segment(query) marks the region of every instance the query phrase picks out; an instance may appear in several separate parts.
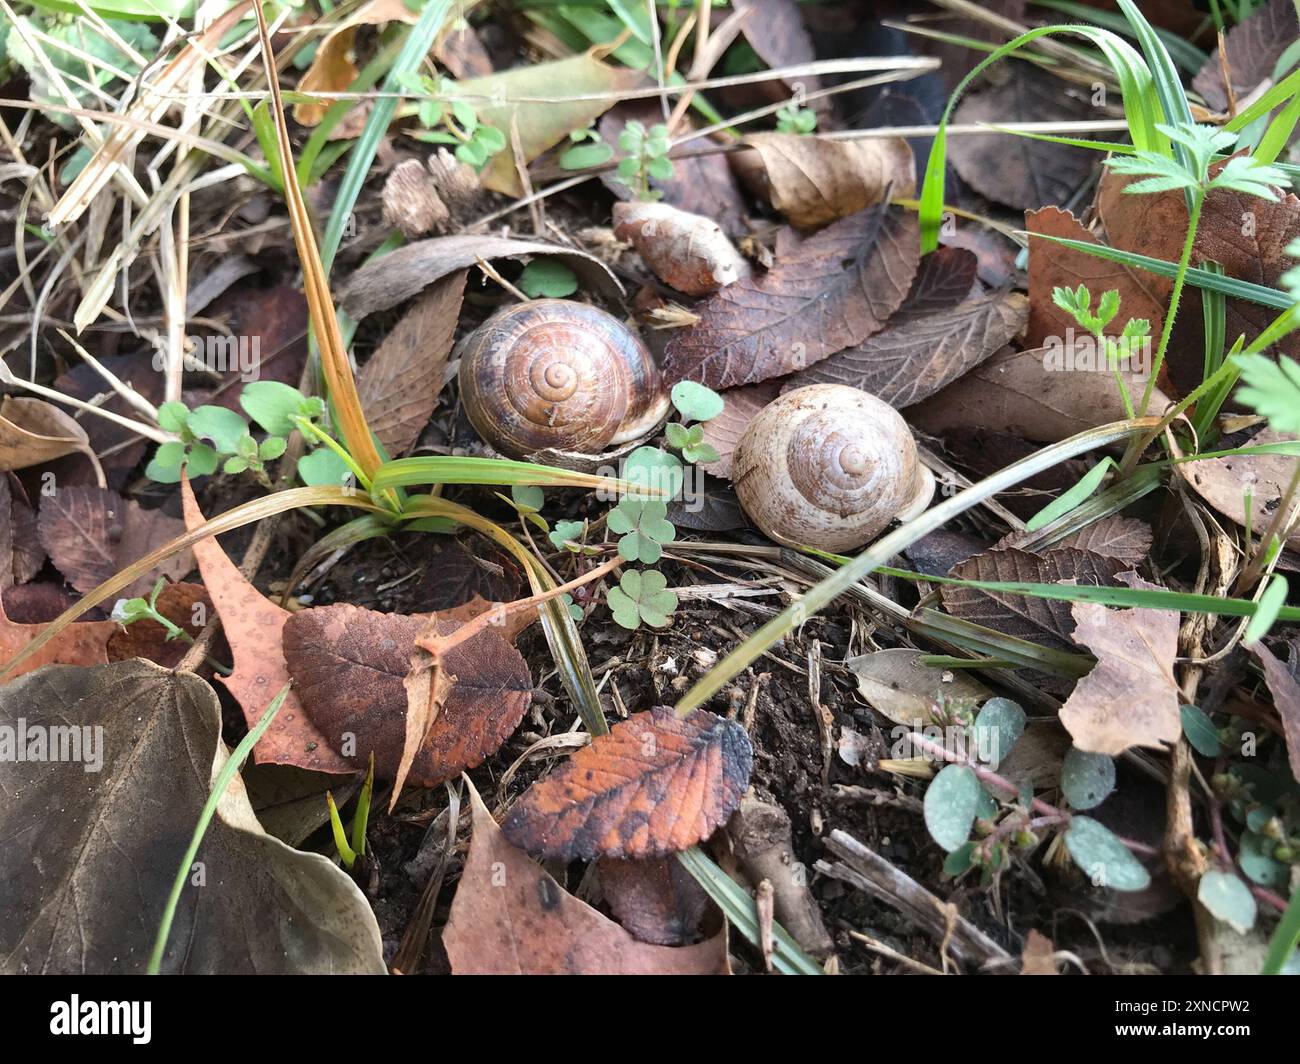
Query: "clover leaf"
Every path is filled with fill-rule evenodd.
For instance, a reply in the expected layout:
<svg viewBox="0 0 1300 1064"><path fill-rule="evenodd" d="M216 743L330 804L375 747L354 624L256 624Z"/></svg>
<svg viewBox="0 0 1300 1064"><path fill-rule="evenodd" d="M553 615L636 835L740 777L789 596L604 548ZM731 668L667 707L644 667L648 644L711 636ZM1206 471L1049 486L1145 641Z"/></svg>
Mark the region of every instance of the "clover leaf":
<svg viewBox="0 0 1300 1064"><path fill-rule="evenodd" d="M633 570L623 573L618 587L609 589L607 600L616 624L634 631L643 623L655 628L666 627L679 602L677 593L667 590L667 577L655 570Z"/></svg>
<svg viewBox="0 0 1300 1064"><path fill-rule="evenodd" d="M662 554L662 544L672 542L675 538L675 528L666 518L667 506L664 502L644 501L629 498L623 500L608 514L607 523L610 531L621 536L618 546L620 556L629 561L652 564L658 561Z"/></svg>
<svg viewBox="0 0 1300 1064"><path fill-rule="evenodd" d="M711 389L694 381L683 380L673 386L670 393L671 401L682 417L684 421L708 421L722 412L724 405L722 397Z"/></svg>
<svg viewBox="0 0 1300 1064"><path fill-rule="evenodd" d="M561 520L556 522L548 537L551 543L558 549L579 550L580 546L570 545L580 543L586 523L580 520Z"/></svg>

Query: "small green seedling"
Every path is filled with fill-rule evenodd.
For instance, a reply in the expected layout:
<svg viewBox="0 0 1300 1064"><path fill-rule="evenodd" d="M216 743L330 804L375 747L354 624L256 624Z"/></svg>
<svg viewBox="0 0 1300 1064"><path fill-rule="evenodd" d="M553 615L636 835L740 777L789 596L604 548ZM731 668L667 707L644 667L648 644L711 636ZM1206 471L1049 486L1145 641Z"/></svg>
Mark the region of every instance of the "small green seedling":
<svg viewBox="0 0 1300 1064"><path fill-rule="evenodd" d="M418 139L432 143L455 145L454 154L459 161L480 171L490 158L506 148L506 135L496 127L481 123L474 108L463 100L446 100L455 90L455 85L441 78L410 74L400 80L402 84L425 97L418 104L416 114L425 131L413 134Z"/></svg>
<svg viewBox="0 0 1300 1064"><path fill-rule="evenodd" d="M353 820L350 843L345 832L338 809L331 792L326 792L331 828L340 859L347 870L351 872L359 859L365 859L366 833L374 783L374 752L370 755L368 773L360 794Z"/></svg>
<svg viewBox="0 0 1300 1064"><path fill-rule="evenodd" d="M814 132L818 121L817 116L813 111L800 107L792 101L776 112L777 131L781 133L800 135L808 135Z"/></svg>
<svg viewBox="0 0 1300 1064"><path fill-rule="evenodd" d="M643 201L658 200L662 194L650 187L650 180L667 181L673 177L674 167L668 156L671 146L668 128L663 123L646 128L640 121L632 120L626 123L618 138L619 149L624 153L618 165L616 180L628 187Z"/></svg>
<svg viewBox="0 0 1300 1064"><path fill-rule="evenodd" d="M618 587L609 589L607 600L615 621L624 628L635 630L643 623L655 628L661 628L667 625L679 602L677 594L667 588L667 578L657 570L631 570L623 573Z"/></svg>
<svg viewBox="0 0 1300 1064"><path fill-rule="evenodd" d="M596 129L587 128L572 131L569 135L570 146L559 156L558 163L561 168L567 170L581 170L599 166L609 161L614 155L614 147L603 141Z"/></svg>
<svg viewBox="0 0 1300 1064"><path fill-rule="evenodd" d="M189 633L162 614L157 607L157 600L166 583L166 577L160 577L154 586L148 598L140 597L118 600L114 606L111 615L111 620L124 627L146 620L151 620L162 626L165 632L164 641L169 642L178 638L193 645L194 640Z"/></svg>

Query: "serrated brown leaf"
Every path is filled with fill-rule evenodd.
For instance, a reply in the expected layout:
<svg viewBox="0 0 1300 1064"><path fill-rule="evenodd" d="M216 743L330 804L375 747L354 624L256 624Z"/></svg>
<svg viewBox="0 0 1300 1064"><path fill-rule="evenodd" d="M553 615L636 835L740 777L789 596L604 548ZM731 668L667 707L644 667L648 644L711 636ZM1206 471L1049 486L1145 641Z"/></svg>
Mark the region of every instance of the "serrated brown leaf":
<svg viewBox="0 0 1300 1064"><path fill-rule="evenodd" d="M906 198L915 194L915 165L909 144L901 138L875 138L853 141L831 140L793 134L770 132L749 135L743 142L753 153L739 152L732 163L747 185L784 215L790 223L801 228L815 228L849 216L882 200L885 195Z"/></svg>
<svg viewBox="0 0 1300 1064"><path fill-rule="evenodd" d="M752 767L752 746L743 726L700 709L680 719L671 708L663 706L632 715L582 749L527 792L512 808L502 826L508 840L535 855L569 861L596 857L645 858L679 852L710 836L732 813L746 789Z"/></svg>
<svg viewBox="0 0 1300 1064"><path fill-rule="evenodd" d="M954 136L948 143L948 159L961 178L984 197L1017 209L1029 210L1068 203L1091 173L1096 161L1095 152L1007 134L994 133ZM1007 78L1003 83L965 97L958 106L952 122L962 125L984 123L1004 125L1015 121L1076 121L1096 118L1088 89L1068 83L1027 63L1015 63L1002 68Z"/></svg>
<svg viewBox="0 0 1300 1064"><path fill-rule="evenodd" d="M725 478L730 478L732 453L745 429L756 414L780 393L780 385L774 381L732 388L722 393L724 404L723 411L702 425L705 441L719 452L719 461L700 464L707 472Z"/></svg>
<svg viewBox="0 0 1300 1064"><path fill-rule="evenodd" d="M167 668L174 668L188 651L190 644L180 637L167 641L164 627L156 621L148 619L118 627L109 640L107 646L108 661L115 662L138 657L147 659ZM171 583L164 586L157 598L156 605L161 614L195 639L203 629L213 604L203 585L190 583Z"/></svg>
<svg viewBox="0 0 1300 1064"><path fill-rule="evenodd" d="M183 533L185 523L158 510L144 510L133 500L125 500L115 491L89 486L61 487L42 501L37 520L39 538L49 556L71 586L85 594L121 570ZM175 582L194 568L194 557L188 549L177 553L123 589L122 598L147 594L162 575Z"/></svg>
<svg viewBox="0 0 1300 1064"><path fill-rule="evenodd" d="M1 682L7 683L46 664L90 665L107 663L106 646L116 626L112 621L82 621L71 623ZM2 601L0 601L0 668L6 666L15 656L44 630L46 623L25 624L12 622L6 614Z"/></svg>
<svg viewBox="0 0 1300 1064"><path fill-rule="evenodd" d="M268 600L243 575L212 536L195 543L193 551L202 579L220 619L234 661L232 674L218 678L239 703L249 728L255 725L278 692L291 680L284 658L282 636L289 612ZM315 771L337 774L351 773L355 767L335 752L307 715L298 692L291 689L275 719L252 750L255 761L294 765ZM181 492L186 527L192 531L205 521L187 479L182 479Z"/></svg>
<svg viewBox="0 0 1300 1064"><path fill-rule="evenodd" d="M678 859L668 857L645 860L602 860L598 866L601 889L607 904L619 923L639 941L664 946L681 946L694 940L708 904L707 895Z"/></svg>
<svg viewBox="0 0 1300 1064"><path fill-rule="evenodd" d="M1151 527L1145 522L1134 518L1112 515L1095 522L1050 544L1045 550L1075 548L1118 560L1131 566L1135 566L1148 558L1153 539ZM994 544L994 549L1022 546L1032 533L1011 533Z"/></svg>
<svg viewBox="0 0 1300 1064"><path fill-rule="evenodd" d="M900 409L930 397L997 352L1023 329L1029 310L1028 300L1018 292L1002 291L976 297L946 311L896 321L907 308L906 304L886 328L861 344L835 354L791 378L788 388L821 383L837 383L859 388Z"/></svg>
<svg viewBox="0 0 1300 1064"><path fill-rule="evenodd" d="M665 350L664 376L671 383L690 378L718 390L765 380L802 369L879 331L903 302L919 264L919 230L914 216L880 205L852 215L801 241L786 232L778 243L777 263L768 273L736 281L696 307L699 323L675 331Z"/></svg>
<svg viewBox="0 0 1300 1064"><path fill-rule="evenodd" d="M1051 649L1077 653L1077 646L1070 640L1076 626L1069 602L948 585L939 588L944 606L950 614ZM989 550L956 566L949 575L960 579L990 582L1074 583L1084 585L1114 585L1119 572L1127 567L1119 561L1074 548L1056 549L1038 555L1013 548Z"/></svg>
<svg viewBox="0 0 1300 1064"><path fill-rule="evenodd" d="M391 780L398 771L406 736L408 701L405 687L416 639L433 621L450 633L464 620L436 620L429 615L383 614L346 604L300 610L289 619L284 630L284 656L296 690L314 724L337 750L350 734L355 737L355 750L345 759L353 768L363 768L373 749L377 775ZM413 762L409 779L415 786L433 786L479 764L498 749L516 728L531 701L532 681L521 654L498 633L488 629L447 653L445 668L455 679Z"/></svg>
<svg viewBox="0 0 1300 1064"><path fill-rule="evenodd" d="M1078 749L1115 757L1134 746L1161 748L1178 740L1181 730L1179 686L1172 670L1178 642L1179 614L1175 611L1138 608L1114 609L1095 603L1074 602L1071 610L1076 623L1073 641L1092 650L1099 662L1079 681L1058 714ZM1154 590L1158 588L1127 572L1119 578L1130 587Z"/></svg>
<svg viewBox="0 0 1300 1064"><path fill-rule="evenodd" d="M907 419L912 425L932 435L965 434L983 430L1045 443L1056 442L1084 430L1128 417L1113 374L1088 370L1062 371L1051 367L1052 350L1041 348L1018 352L1006 348L936 394L909 409ZM1135 400L1140 399L1146 379L1129 373L1125 383ZM1152 394L1151 410L1162 411L1169 399L1157 387Z"/></svg>
<svg viewBox="0 0 1300 1064"><path fill-rule="evenodd" d="M1295 9L1291 0L1270 0L1227 31L1221 50L1217 47L1192 81L1192 88L1204 98L1208 106L1218 111L1228 110L1229 96L1223 71L1225 62L1232 81L1233 97L1239 101L1264 81L1272 78L1277 62L1300 33Z"/></svg>
<svg viewBox="0 0 1300 1064"><path fill-rule="evenodd" d="M1026 213L1026 227L1031 235L1029 242L1029 291L1030 307L1025 342L1028 347L1040 347L1052 337L1062 338L1081 331L1071 316L1052 302L1052 292L1055 287L1077 288L1080 283L1086 285L1096 301L1105 291L1116 290L1120 296L1120 311L1106 330L1108 335L1118 336L1129 318L1146 319L1151 323L1151 336L1159 336L1163 322L1168 286L1158 277L1041 239L1032 239L1034 233L1100 245L1100 241L1068 211L1050 207ZM1149 234L1138 238L1141 246L1129 248L1159 257L1158 252L1151 250ZM1127 200L1150 201L1158 198L1149 196L1129 196ZM1186 229L1186 213L1184 209L1182 227ZM1125 246L1111 237L1111 244Z"/></svg>
<svg viewBox="0 0 1300 1064"><path fill-rule="evenodd" d="M472 842L442 938L454 974L729 974L725 931L704 943L676 948L637 942L627 931L566 891L543 869L506 839L470 782L468 784L473 825Z"/></svg>
<svg viewBox="0 0 1300 1064"><path fill-rule="evenodd" d="M370 428L392 458L400 457L413 445L431 417L444 382L444 374L456 332L467 272L461 270L435 281L419 295L393 329L389 331L358 375L358 393Z"/></svg>
<svg viewBox="0 0 1300 1064"><path fill-rule="evenodd" d="M1260 642L1249 648L1263 670L1265 680L1283 727L1289 763L1294 778L1300 779L1300 667L1300 645L1292 643L1290 662L1285 665Z"/></svg>

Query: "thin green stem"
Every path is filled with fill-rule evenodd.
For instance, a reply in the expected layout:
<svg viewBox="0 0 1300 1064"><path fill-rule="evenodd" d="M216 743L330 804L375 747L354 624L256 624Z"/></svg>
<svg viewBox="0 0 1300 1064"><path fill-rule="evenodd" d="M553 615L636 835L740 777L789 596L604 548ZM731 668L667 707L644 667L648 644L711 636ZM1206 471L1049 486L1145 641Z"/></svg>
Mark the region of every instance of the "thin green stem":
<svg viewBox="0 0 1300 1064"><path fill-rule="evenodd" d="M1139 412L1139 416L1145 416L1166 354L1188 269L1205 197L1205 189L1198 187L1193 195L1189 216L1188 228L1179 262L1158 348L1154 358L1150 375L1144 390Z"/></svg>

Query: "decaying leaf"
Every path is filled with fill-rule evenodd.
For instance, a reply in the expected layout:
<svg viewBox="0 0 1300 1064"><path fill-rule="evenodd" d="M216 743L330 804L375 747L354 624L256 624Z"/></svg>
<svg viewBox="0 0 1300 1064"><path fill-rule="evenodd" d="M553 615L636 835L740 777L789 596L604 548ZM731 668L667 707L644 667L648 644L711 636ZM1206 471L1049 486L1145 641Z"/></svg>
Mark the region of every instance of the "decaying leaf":
<svg viewBox="0 0 1300 1064"><path fill-rule="evenodd" d="M77 452L84 454L92 464L100 484L104 484L104 473L84 431L76 420L57 408L39 399L5 396L0 404L0 471L9 471L31 467Z"/></svg>
<svg viewBox="0 0 1300 1064"><path fill-rule="evenodd" d="M0 722L4 732L25 734L28 754L38 735L81 757L33 758L6 765L6 801L0 809L0 834L26 842L0 847L0 877L6 885L7 917L0 925L0 968L9 973L143 974L184 849L216 777L229 756L220 738L221 710L214 691L200 679L137 660L92 668L54 667L21 679L0 691ZM385 970L379 929L368 903L348 875L321 854L297 851L262 831L237 775L223 795L177 909L161 971L172 973L381 973Z"/></svg>
<svg viewBox="0 0 1300 1064"><path fill-rule="evenodd" d="M106 646L116 626L112 621L83 621L70 624L21 665L11 676L7 676L3 682L7 683L46 664L92 665L107 662ZM4 667L46 627L45 623L24 624L10 621L0 601L0 668Z"/></svg>
<svg viewBox="0 0 1300 1064"><path fill-rule="evenodd" d="M21 486L16 478L0 475L0 590L30 581L40 570L47 556L38 539L35 513L25 500Z"/></svg>
<svg viewBox="0 0 1300 1064"><path fill-rule="evenodd" d="M434 282L452 273L472 267L480 260L554 254L563 259L589 288L610 296L622 296L622 287L607 266L595 257L568 247L490 235L462 234L424 240L405 245L355 270L343 291L341 302L345 311L358 320L372 313L392 307L415 295Z"/></svg>
<svg viewBox="0 0 1300 1064"><path fill-rule="evenodd" d="M629 717L579 751L547 777L534 785L512 808L502 826L507 839L541 857L571 860L604 857L655 857L677 852L709 837L735 809L748 784L752 763L752 746L743 726L700 709L680 719L670 707L661 706Z"/></svg>
<svg viewBox="0 0 1300 1064"><path fill-rule="evenodd" d="M709 218L683 211L666 203L632 201L616 203L613 208L613 220L617 237L631 242L652 272L671 287L692 296L706 295L751 274L750 267L718 225Z"/></svg>
<svg viewBox="0 0 1300 1064"><path fill-rule="evenodd" d="M1112 515L1094 522L1050 544L1046 549L1075 548L1111 558L1135 566L1148 557L1153 541L1152 528L1145 522L1135 518ZM994 544L994 549L1023 546L1034 534L1021 532L1009 534Z"/></svg>
<svg viewBox="0 0 1300 1064"><path fill-rule="evenodd" d="M166 639L167 630L155 620L147 619L116 628L107 644L107 657L110 662L122 661L137 657L146 659L168 668L175 667L191 646L182 638ZM164 586L156 600L157 609L164 616L195 639L206 625L213 605L203 585L190 583L169 583Z"/></svg>
<svg viewBox="0 0 1300 1064"><path fill-rule="evenodd" d="M128 428L102 417L88 414L76 422L87 434L89 446L100 458L108 486L120 490L145 453L150 442ZM82 361L70 367L55 379L53 387L64 395L92 403L102 410L136 420L140 416L127 400L111 389L96 367ZM99 356L99 363L146 400L157 405L164 400L164 377L154 369L152 352L137 351L126 355ZM62 481L59 469L55 467L56 476ZM187 307L189 314L198 313L191 307Z"/></svg>
<svg viewBox="0 0 1300 1064"><path fill-rule="evenodd" d="M756 53L770 69L812 62L816 57L810 36L804 25L797 0L737 0L731 5L734 11L744 16L739 29ZM821 83L815 75L798 79L805 91L814 91ZM780 88L780 83L773 83L768 90L773 99L784 99L788 94Z"/></svg>
<svg viewBox="0 0 1300 1064"><path fill-rule="evenodd" d="M509 843L472 785L468 783L473 821L473 840L442 939L454 974L729 974L725 931L704 943L676 948L638 942L627 931L568 893L526 854Z"/></svg>
<svg viewBox="0 0 1300 1064"><path fill-rule="evenodd" d="M717 390L753 383L800 370L879 331L905 298L919 263L919 239L916 218L879 205L845 218L803 241L786 231L778 242L776 266L765 274L736 281L696 307L700 322L675 331L665 350L664 375L671 382L690 378Z"/></svg>
<svg viewBox="0 0 1300 1064"><path fill-rule="evenodd" d="M1210 107L1218 111L1226 111L1229 105L1229 94L1224 75L1225 66L1232 79L1232 99L1240 100L1264 81L1272 78L1278 61L1300 32L1295 8L1290 0L1270 0L1228 30L1221 49L1216 49L1193 79L1192 86L1205 100Z"/></svg>
<svg viewBox="0 0 1300 1064"><path fill-rule="evenodd" d="M1133 746L1160 748L1177 740L1181 732L1180 695L1173 668L1177 647L1179 616L1175 611L1138 608L1114 609L1095 603L1076 603L1071 610L1077 624L1073 640L1093 651L1099 661L1092 671L1080 680L1060 711L1060 718L1079 750L1116 756ZM1159 589L1128 572L1118 577L1132 588Z"/></svg>
<svg viewBox="0 0 1300 1064"><path fill-rule="evenodd" d="M147 510L108 489L85 486L65 486L43 500L38 517L38 535L45 550L71 586L85 594L121 570L184 532L184 523L157 510ZM174 555L124 589L123 598L147 593L162 575L175 582L195 568L193 554L187 550Z"/></svg>
<svg viewBox="0 0 1300 1064"><path fill-rule="evenodd" d="M283 629L291 614L267 599L243 575L211 536L195 544L192 550L204 583L220 618L233 658L233 673L219 678L239 703L249 727L255 725L277 693L291 680L283 653ZM253 758L258 761L293 765L315 771L340 774L354 772L354 764L339 756L307 715L298 693L291 689L275 719L253 748ZM205 521L187 479L182 480L181 489L186 527L192 531Z"/></svg>
<svg viewBox="0 0 1300 1064"><path fill-rule="evenodd" d="M966 670L944 670L924 665L918 660L924 652L905 648L892 648L846 659L845 664L856 676L860 696L872 707L894 723L914 727L926 726L935 723L935 711L943 708L972 707L993 696L993 692Z"/></svg>
<svg viewBox="0 0 1300 1064"><path fill-rule="evenodd" d="M1054 957L1055 948L1051 940L1034 929L1030 929L1023 947L1021 957L1022 962L1021 975L1059 975Z"/></svg>
<svg viewBox="0 0 1300 1064"><path fill-rule="evenodd" d="M416 593L415 601L430 612L440 612L469 603L477 597L487 602L509 602L518 596L522 583L522 576L513 561L504 554L481 542L475 543L472 550L460 541L440 537L430 537L434 542L426 570Z"/></svg>
<svg viewBox="0 0 1300 1064"><path fill-rule="evenodd" d="M745 429L756 414L779 394L780 386L777 382L767 382L729 389L723 393L724 407L722 412L703 424L704 441L714 447L719 455L718 461L701 465L707 472L726 478L730 477L731 459L734 449Z"/></svg>
<svg viewBox="0 0 1300 1064"><path fill-rule="evenodd" d="M418 296L394 328L388 332L358 376L358 391L369 427L391 457L399 457L412 447L432 414L444 382L444 375L454 338L467 274L463 269L436 280Z"/></svg>
<svg viewBox="0 0 1300 1064"><path fill-rule="evenodd" d="M619 923L639 941L664 946L679 946L694 941L709 901L699 885L675 857L644 860L602 860L599 864L600 885L606 902Z"/></svg>
<svg viewBox="0 0 1300 1064"><path fill-rule="evenodd" d="M1300 646L1292 645L1290 662L1286 666L1260 642L1249 648L1263 670L1266 683L1283 727L1290 767L1294 776L1300 780L1300 667Z"/></svg>
<svg viewBox="0 0 1300 1064"><path fill-rule="evenodd" d="M1216 510L1241 527L1245 527L1247 516L1247 494L1250 499L1250 523L1257 536L1270 525L1285 494L1300 457L1272 454L1247 454L1182 463L1175 467L1197 493ZM1264 427L1247 442L1255 446L1291 441L1295 438ZM1286 540L1291 549L1300 549L1300 529Z"/></svg>
<svg viewBox="0 0 1300 1064"><path fill-rule="evenodd" d="M915 194L915 165L910 147L903 138L875 138L860 140L832 140L809 136L771 132L749 135L743 142L752 151L736 153L732 163L744 182L761 198L767 200L795 226L814 229L879 203L887 194L895 198L908 198Z"/></svg>
<svg viewBox="0 0 1300 1064"><path fill-rule="evenodd" d="M344 762L357 769L365 765L373 749L378 777L395 778L406 742L408 699L404 682L410 670L416 639L434 619L429 615L382 614L345 603L299 611L288 620L283 635L284 656L298 695L312 721L333 748L342 751ZM531 700L532 680L520 653L498 633L488 629L449 652L444 666L455 679L413 762L409 779L415 786L430 787L477 765L497 750L516 728ZM443 620L449 633L459 624L455 620Z"/></svg>
<svg viewBox="0 0 1300 1064"><path fill-rule="evenodd" d="M1069 602L949 585L940 588L945 610L951 614L1013 636L1056 650L1078 651L1071 638L1076 625ZM1116 560L1074 548L1052 549L1040 555L1014 549L991 549L955 567L950 575L961 579L992 582L1072 583L1084 585L1113 585L1124 565Z"/></svg>

